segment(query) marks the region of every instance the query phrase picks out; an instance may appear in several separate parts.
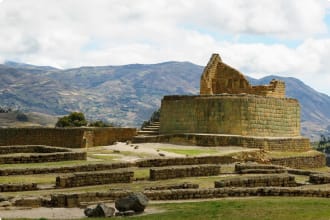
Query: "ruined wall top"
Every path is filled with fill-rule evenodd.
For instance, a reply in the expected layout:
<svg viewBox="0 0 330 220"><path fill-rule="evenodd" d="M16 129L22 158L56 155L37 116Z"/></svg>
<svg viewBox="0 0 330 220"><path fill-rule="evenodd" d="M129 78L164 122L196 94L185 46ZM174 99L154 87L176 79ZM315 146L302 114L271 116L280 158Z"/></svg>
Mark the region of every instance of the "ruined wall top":
<svg viewBox="0 0 330 220"><path fill-rule="evenodd" d="M237 94L244 93L257 95L269 97L281 98L285 98L285 82L273 79L269 85L252 86L245 77L242 73L230 66L222 62L222 60L219 54L213 54L210 59L210 60L205 68L201 77L200 88L200 95L210 95L227 93L230 94Z"/></svg>

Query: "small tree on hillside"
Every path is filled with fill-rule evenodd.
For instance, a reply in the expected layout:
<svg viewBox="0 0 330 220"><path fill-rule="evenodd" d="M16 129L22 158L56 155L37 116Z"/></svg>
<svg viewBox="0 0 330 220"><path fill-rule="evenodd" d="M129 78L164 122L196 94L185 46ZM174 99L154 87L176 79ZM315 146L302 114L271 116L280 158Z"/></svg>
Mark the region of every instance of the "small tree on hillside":
<svg viewBox="0 0 330 220"><path fill-rule="evenodd" d="M87 124L87 122L83 113L81 112L73 112L66 116L59 118L55 126L58 127L77 127L86 126Z"/></svg>

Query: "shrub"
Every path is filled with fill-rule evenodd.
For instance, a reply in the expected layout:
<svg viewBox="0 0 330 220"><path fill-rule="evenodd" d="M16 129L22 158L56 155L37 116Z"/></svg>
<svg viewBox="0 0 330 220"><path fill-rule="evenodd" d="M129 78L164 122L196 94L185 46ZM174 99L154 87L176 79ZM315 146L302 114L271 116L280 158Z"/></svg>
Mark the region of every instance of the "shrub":
<svg viewBox="0 0 330 220"><path fill-rule="evenodd" d="M16 118L17 120L23 122L27 122L28 120L28 116L26 114L19 112L18 114L17 112Z"/></svg>
<svg viewBox="0 0 330 220"><path fill-rule="evenodd" d="M87 122L83 113L79 112L73 112L66 116L59 118L55 126L58 127L77 127L86 126L87 124Z"/></svg>

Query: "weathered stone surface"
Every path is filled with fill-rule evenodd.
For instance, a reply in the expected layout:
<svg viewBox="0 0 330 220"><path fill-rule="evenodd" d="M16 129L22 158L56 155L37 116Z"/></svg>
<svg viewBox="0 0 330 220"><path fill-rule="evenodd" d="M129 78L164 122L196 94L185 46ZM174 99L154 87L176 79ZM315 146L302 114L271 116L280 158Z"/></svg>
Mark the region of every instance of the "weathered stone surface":
<svg viewBox="0 0 330 220"><path fill-rule="evenodd" d="M200 95L211 95L224 93L235 94L245 93L266 96L270 97L283 98L285 97L285 86L284 82L276 80L272 80L269 85L255 86L251 86L247 79L246 79L242 73L230 66L222 62L219 54L213 54L211 57L209 62L205 68L201 77L200 90Z"/></svg>
<svg viewBox="0 0 330 220"><path fill-rule="evenodd" d="M120 171L116 170L114 171L110 171L88 172L82 172L70 174L65 174L61 176L56 177L56 187L60 188L75 187L91 185L97 185L113 183L128 183L132 181L134 175L134 171Z"/></svg>
<svg viewBox="0 0 330 220"><path fill-rule="evenodd" d="M0 146L13 145L40 145L57 146L75 148L98 146L103 146L112 144L117 141L126 141L131 139L137 134L136 128L0 128Z"/></svg>
<svg viewBox="0 0 330 220"><path fill-rule="evenodd" d="M8 207L13 205L8 201L3 201L1 202L0 203L0 207Z"/></svg>
<svg viewBox="0 0 330 220"><path fill-rule="evenodd" d="M157 180L166 179L177 178L195 176L212 176L219 175L220 173L220 169L221 169L220 165L210 164L205 164L201 165L180 166L163 167L161 168L151 168L150 171L150 180Z"/></svg>
<svg viewBox="0 0 330 220"><path fill-rule="evenodd" d="M118 211L123 212L132 210L135 212L143 212L146 207L148 204L148 199L143 193L138 192L136 193L132 193L130 194L126 197L120 198L115 201L115 206Z"/></svg>
<svg viewBox="0 0 330 220"><path fill-rule="evenodd" d="M297 185L294 177L286 174L275 174L273 175L253 176L232 178L218 181L215 181L215 188L232 187L251 187L272 186L292 187Z"/></svg>
<svg viewBox="0 0 330 220"><path fill-rule="evenodd" d="M94 208L87 208L84 210L84 214L88 217L112 217L114 215L115 211L115 209L104 204L99 204Z"/></svg>
<svg viewBox="0 0 330 220"><path fill-rule="evenodd" d="M6 196L2 195L0 195L0 202L7 201L8 199Z"/></svg>
<svg viewBox="0 0 330 220"><path fill-rule="evenodd" d="M300 136L300 106L296 99L285 98L281 99L268 97L245 95L224 95L202 96L166 96L162 99L160 125L160 134L191 133L224 134L250 136L269 137L295 137Z"/></svg>
<svg viewBox="0 0 330 220"><path fill-rule="evenodd" d="M131 216L137 213L131 210L129 211L118 212L117 211L116 216Z"/></svg>

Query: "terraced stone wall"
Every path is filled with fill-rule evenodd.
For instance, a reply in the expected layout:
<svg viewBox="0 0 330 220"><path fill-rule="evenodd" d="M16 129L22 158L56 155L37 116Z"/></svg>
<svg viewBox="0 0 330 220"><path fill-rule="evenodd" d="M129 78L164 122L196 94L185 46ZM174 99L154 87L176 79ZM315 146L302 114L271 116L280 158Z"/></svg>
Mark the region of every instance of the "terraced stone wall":
<svg viewBox="0 0 330 220"><path fill-rule="evenodd" d="M251 187L272 186L292 187L297 185L294 177L286 174L275 174L273 175L252 176L244 177L240 177L228 179L223 180L215 181L215 188L230 187Z"/></svg>
<svg viewBox="0 0 330 220"><path fill-rule="evenodd" d="M308 156L293 157L281 158L273 158L271 159L271 163L277 165L294 168L300 169L301 168L318 168L323 167L327 164L326 163L325 155L321 153L320 154Z"/></svg>
<svg viewBox="0 0 330 220"><path fill-rule="evenodd" d="M189 133L204 133L221 134L269 137L293 137L300 136L300 107L297 99L264 97L249 95L215 95L211 96L165 96L162 101L161 107L160 130L160 134Z"/></svg>
<svg viewBox="0 0 330 220"><path fill-rule="evenodd" d="M127 183L132 182L132 179L134 175L134 171L101 171L99 172L87 172L68 174L64 174L66 175L56 177L56 187L60 188L77 187L91 185L97 185L115 183Z"/></svg>
<svg viewBox="0 0 330 220"><path fill-rule="evenodd" d="M136 128L0 128L0 146L15 145L43 145L76 148L98 146L110 145L117 141L122 141L131 140L136 134Z"/></svg>
<svg viewBox="0 0 330 220"><path fill-rule="evenodd" d="M150 180L160 180L177 178L186 177L209 176L220 175L220 166L218 165L209 164L205 164L203 165L179 166L173 167L155 168L151 168L150 171Z"/></svg>

